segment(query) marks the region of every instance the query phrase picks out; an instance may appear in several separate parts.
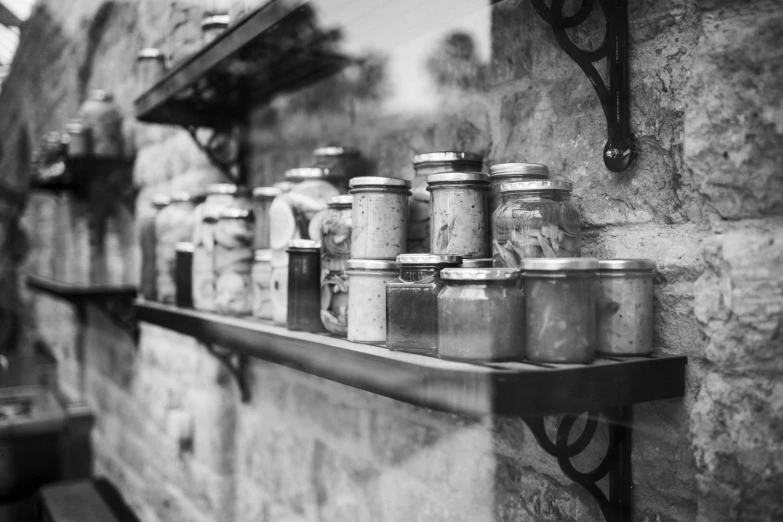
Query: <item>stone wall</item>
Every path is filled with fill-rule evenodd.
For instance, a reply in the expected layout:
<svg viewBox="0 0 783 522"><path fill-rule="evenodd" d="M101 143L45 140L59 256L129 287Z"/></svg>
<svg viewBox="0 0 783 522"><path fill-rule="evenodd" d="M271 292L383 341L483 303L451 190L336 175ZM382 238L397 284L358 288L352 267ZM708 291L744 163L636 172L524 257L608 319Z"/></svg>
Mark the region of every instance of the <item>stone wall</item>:
<svg viewBox="0 0 783 522"><path fill-rule="evenodd" d="M656 350L689 356L685 398L634 406L634 519L642 521L768 520L783 516L783 448L781 374L783 183L783 69L779 52L783 7L773 0L749 3L724 0L630 2L632 125L638 141L638 162L624 175L606 172L599 155L605 139L604 115L588 80L556 45L550 30L525 0L503 0L492 7L492 58L481 83L442 89L436 117L382 118L370 99L348 113L339 104L323 102L329 83L281 98L251 114L251 174L256 185L279 179L284 169L310 162L310 151L329 135L362 148L378 174L411 177L410 159L414 152L454 148L483 152L491 162L519 159L547 163L555 175L571 180L584 218L586 253L603 257L652 257L660 263L655 292ZM70 305L28 294L29 320L58 354L62 384L73 393L84 394L99 414L94 439L97 471L113 479L145 522L169 521L432 520L594 520L600 515L592 498L562 475L519 419L469 419L416 408L275 365L254 360L251 369L252 402L242 405L229 374L194 339L145 324L138 347L95 308L81 324ZM133 113L135 50L149 44L172 50L193 44L195 19L214 2L84 1L44 0L26 26L16 63L0 94L0 182L24 194L29 174L27 155L42 132L60 127L76 110L89 88L104 87L114 92L127 115ZM137 218L148 211L151 194L201 186L222 178L181 131L129 123L128 135L136 150ZM33 246L24 269L52 275L79 273L81 245L90 244L86 205L67 196L30 194L23 221ZM111 216L109 251L100 253L118 280L133 280L132 227L128 215ZM582 42L596 43L601 30L590 23L573 35ZM603 450L603 437L581 462L586 468ZM15 214L0 212L2 230L15 230ZM4 284L16 287L16 271L0 272Z"/></svg>

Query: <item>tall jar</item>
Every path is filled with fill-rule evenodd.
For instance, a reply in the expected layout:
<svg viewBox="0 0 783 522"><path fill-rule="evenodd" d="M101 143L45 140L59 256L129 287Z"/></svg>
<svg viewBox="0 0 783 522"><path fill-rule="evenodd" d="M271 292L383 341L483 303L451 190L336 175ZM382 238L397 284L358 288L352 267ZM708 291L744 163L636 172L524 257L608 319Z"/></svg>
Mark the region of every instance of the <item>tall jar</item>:
<svg viewBox="0 0 783 522"><path fill-rule="evenodd" d="M168 196L158 194L152 197L152 208L151 212L142 215L139 220L139 235L141 255L141 267L139 292L144 299L155 301L157 298L157 267L156 258L157 244L155 228L155 222L157 214L166 206L169 204L170 200Z"/></svg>
<svg viewBox="0 0 783 522"><path fill-rule="evenodd" d="M190 241L193 235L194 225L195 196L188 193L178 193L171 195L169 203L158 212L155 219L157 281L156 285L158 300L164 303L175 303L176 293L175 277L176 271L176 245L181 242Z"/></svg>
<svg viewBox="0 0 783 522"><path fill-rule="evenodd" d="M137 77L140 87L140 92L145 92L157 83L166 73L167 68L165 56L161 50L156 48L142 48L137 55Z"/></svg>
<svg viewBox="0 0 783 522"><path fill-rule="evenodd" d="M321 226L321 268L323 278L321 288L321 317L324 327L331 333L338 335L346 335L348 320L348 295L349 281L346 272L346 263L350 257L351 241L352 207L353 197L349 195L341 195L327 199L328 210L325 218Z"/></svg>
<svg viewBox="0 0 783 522"><path fill-rule="evenodd" d="M253 246L256 249L270 249L270 224L269 209L274 199L283 192L275 187L258 187L253 189L252 193L253 199L253 208L256 220Z"/></svg>
<svg viewBox="0 0 783 522"><path fill-rule="evenodd" d="M522 279L525 302L526 358L532 361L552 363L591 363L594 359L597 345L595 293L598 260L591 258L573 258L561 259L527 258L522 261L520 275Z"/></svg>
<svg viewBox="0 0 783 522"><path fill-rule="evenodd" d="M273 319L273 309L271 299L272 261L272 251L268 249L262 249L254 251L254 260L251 275L253 286L253 316L262 319Z"/></svg>
<svg viewBox="0 0 783 522"><path fill-rule="evenodd" d="M91 138L91 152L92 156L117 158L122 156L124 151L123 124L123 118L118 107L114 101L114 96L103 90L98 89L90 92L87 99L80 109L80 120L89 131Z"/></svg>
<svg viewBox="0 0 783 522"><path fill-rule="evenodd" d="M175 303L178 307L185 308L192 308L193 304L192 297L192 272L193 246L192 242L181 242L175 245L176 254L175 265Z"/></svg>
<svg viewBox="0 0 783 522"><path fill-rule="evenodd" d="M431 253L457 255L466 258L484 258L490 255L489 236L489 214L487 210L487 192L489 188L489 176L482 173L445 173L432 175L427 178L428 190L431 194L430 209L430 227Z"/></svg>
<svg viewBox="0 0 783 522"><path fill-rule="evenodd" d="M598 339L597 349L598 353L614 355L645 355L653 352L653 282L656 265L655 261L650 259L613 259L599 261L596 295L598 320Z"/></svg>
<svg viewBox="0 0 783 522"><path fill-rule="evenodd" d="M321 332L325 331L320 315L320 242L311 240L294 240L289 243L288 290L286 327L293 331Z"/></svg>
<svg viewBox="0 0 783 522"><path fill-rule="evenodd" d="M254 259L252 245L254 216L252 210L228 207L219 211L217 222L214 229L214 242L215 304L217 312L229 315L240 316L252 315L253 309L253 294L251 273Z"/></svg>
<svg viewBox="0 0 783 522"><path fill-rule="evenodd" d="M351 249L351 259L381 259L394 260L398 255L407 252L408 208L411 182L407 180L381 177L358 177L350 181L351 193L354 197L352 214Z"/></svg>
<svg viewBox="0 0 783 522"><path fill-rule="evenodd" d="M400 273L398 278L388 283L386 288L387 304L387 345L388 349L431 355L438 355L438 327L437 296L445 285L440 277L441 270L450 267L458 267L462 261L459 256L426 254L404 254L397 257L397 261L400 268Z"/></svg>
<svg viewBox="0 0 783 522"><path fill-rule="evenodd" d="M494 211L501 203L501 199L500 186L504 183L523 181L529 181L539 179L549 179L548 169L545 165L532 163L524 163L516 162L510 163L495 164L490 167L491 189L489 200L490 213Z"/></svg>
<svg viewBox="0 0 783 522"><path fill-rule="evenodd" d="M399 269L396 262L381 260L357 260L348 260L347 273L350 278L351 289L348 295L348 316L347 335L349 341L365 343L385 343L387 338L386 321L387 308L386 297L386 285L399 276Z"/></svg>
<svg viewBox="0 0 783 522"><path fill-rule="evenodd" d="M528 258L556 258L579 257L581 253L581 214L571 200L572 183L564 181L543 180L537 181L505 183L501 186L502 204L494 212L492 218L492 251L496 267L519 267L521 260Z"/></svg>
<svg viewBox="0 0 783 522"><path fill-rule="evenodd" d="M520 360L524 357L524 299L517 283L519 273L517 269L503 268L448 268L441 271L441 278L445 283L445 288L438 296L438 325L439 329L438 354L444 358L481 361Z"/></svg>
<svg viewBox="0 0 783 522"><path fill-rule="evenodd" d="M427 253L430 249L430 239L429 210L430 194L427 190L427 177L434 174L453 172L481 172L484 158L479 154L456 151L445 151L443 152L429 152L416 155L413 159L415 174L412 184L412 196L410 200L410 215L408 227L408 252L413 253Z"/></svg>
<svg viewBox="0 0 783 522"><path fill-rule="evenodd" d="M287 318L288 294L288 254L285 250L281 251L272 250L271 255L271 270L270 293L270 300L272 308L272 318L275 325L286 326Z"/></svg>

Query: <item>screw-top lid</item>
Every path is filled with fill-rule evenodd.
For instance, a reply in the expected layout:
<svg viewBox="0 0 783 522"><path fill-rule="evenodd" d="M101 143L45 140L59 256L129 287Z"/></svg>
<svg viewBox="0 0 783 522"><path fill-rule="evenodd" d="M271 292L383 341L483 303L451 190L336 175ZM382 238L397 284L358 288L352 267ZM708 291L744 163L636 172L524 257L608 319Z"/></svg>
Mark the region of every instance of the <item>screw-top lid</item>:
<svg viewBox="0 0 783 522"><path fill-rule="evenodd" d="M369 187L390 187L411 188L412 184L411 181L403 179L386 177L372 176L366 176L353 178L349 182L350 188Z"/></svg>
<svg viewBox="0 0 783 522"><path fill-rule="evenodd" d="M239 188L236 184L220 183L208 185L206 191L207 195L235 194L239 192Z"/></svg>
<svg viewBox="0 0 783 522"><path fill-rule="evenodd" d="M314 156L328 157L337 156L359 156L360 152L358 148L347 146L325 146L316 148L313 152Z"/></svg>
<svg viewBox="0 0 783 522"><path fill-rule="evenodd" d="M193 194L186 192L177 192L170 195L170 202L173 203L192 202L200 197L200 194Z"/></svg>
<svg viewBox="0 0 783 522"><path fill-rule="evenodd" d="M194 250L194 243L190 242L179 242L175 244L175 252L192 253Z"/></svg>
<svg viewBox="0 0 783 522"><path fill-rule="evenodd" d="M157 60L165 60L165 55L160 49L156 48L143 48L138 52L137 59L140 60L152 59Z"/></svg>
<svg viewBox="0 0 783 522"><path fill-rule="evenodd" d="M115 100L112 94L102 89L94 89L89 92L88 97L89 100L96 101L109 102Z"/></svg>
<svg viewBox="0 0 783 522"><path fill-rule="evenodd" d="M462 267L458 268L446 268L441 271L441 278L445 280L456 281L497 281L516 280L519 274L519 270L514 268L467 268Z"/></svg>
<svg viewBox="0 0 783 522"><path fill-rule="evenodd" d="M656 262L652 259L640 258L636 259L631 258L627 259L621 259L599 260L599 271L615 271L638 270L653 270L657 268Z"/></svg>
<svg viewBox="0 0 783 522"><path fill-rule="evenodd" d="M314 250L320 250L321 246L321 241L316 240L300 239L297 239L288 241L288 249Z"/></svg>
<svg viewBox="0 0 783 522"><path fill-rule="evenodd" d="M205 13L202 19L201 26L202 30L212 28L216 28L220 27L225 28L230 24L230 15L223 13Z"/></svg>
<svg viewBox="0 0 783 522"><path fill-rule="evenodd" d="M595 258L586 257L588 258L526 258L522 260L519 269L525 271L555 272L558 271L597 271L599 267L599 261Z"/></svg>
<svg viewBox="0 0 783 522"><path fill-rule="evenodd" d="M536 179L547 179L549 175L547 166L542 164L530 163L502 163L490 166L490 176L494 179L500 179L508 177L522 177Z"/></svg>
<svg viewBox="0 0 783 522"><path fill-rule="evenodd" d="M320 179L329 177L330 173L329 169L316 167L306 167L302 168L296 168L290 169L285 172L285 178L289 180L297 180Z"/></svg>
<svg viewBox="0 0 783 522"><path fill-rule="evenodd" d="M489 268L493 267L494 262L493 258L476 258L472 259L463 259L461 266L463 268Z"/></svg>
<svg viewBox="0 0 783 522"><path fill-rule="evenodd" d="M248 209L241 208L235 207L222 207L217 213L217 218L221 220L228 219L238 219L250 221L254 220L254 214L252 210Z"/></svg>
<svg viewBox="0 0 783 522"><path fill-rule="evenodd" d="M352 206L354 197L350 195L338 195L329 197L325 200L328 207Z"/></svg>
<svg viewBox="0 0 783 522"><path fill-rule="evenodd" d="M463 161L466 162L475 162L479 164L483 163L483 156L480 154L470 152L454 151L441 151L439 152L428 152L415 155L413 159L413 164L416 165L424 163L439 162Z"/></svg>
<svg viewBox="0 0 783 522"><path fill-rule="evenodd" d="M462 261L461 256L453 255L425 254L400 254L397 258L397 263L400 265L459 265Z"/></svg>
<svg viewBox="0 0 783 522"><path fill-rule="evenodd" d="M265 262L271 262L272 256L272 249L255 249L254 252L254 261Z"/></svg>
<svg viewBox="0 0 783 522"><path fill-rule="evenodd" d="M252 190L252 194L254 198L259 199L273 199L279 195L283 193L283 192L280 188L268 186L263 187L257 187Z"/></svg>
<svg viewBox="0 0 783 522"><path fill-rule="evenodd" d="M151 201L153 208L160 209L170 204L170 197L166 195L161 194L157 194L152 196Z"/></svg>
<svg viewBox="0 0 783 522"><path fill-rule="evenodd" d="M399 269L398 265L395 261L381 260L350 259L346 263L346 270L366 270L389 271L398 271Z"/></svg>
<svg viewBox="0 0 783 522"><path fill-rule="evenodd" d="M478 172L473 172L469 173L465 172L450 172L448 173L440 173L427 176L426 180L429 185L452 183L479 183L490 184L490 177L486 174Z"/></svg>
<svg viewBox="0 0 783 522"><path fill-rule="evenodd" d="M555 180L536 180L532 181L523 181L504 183L500 185L500 193L515 192L524 192L528 191L533 192L537 191L550 190L571 192L573 188L573 183L567 181Z"/></svg>

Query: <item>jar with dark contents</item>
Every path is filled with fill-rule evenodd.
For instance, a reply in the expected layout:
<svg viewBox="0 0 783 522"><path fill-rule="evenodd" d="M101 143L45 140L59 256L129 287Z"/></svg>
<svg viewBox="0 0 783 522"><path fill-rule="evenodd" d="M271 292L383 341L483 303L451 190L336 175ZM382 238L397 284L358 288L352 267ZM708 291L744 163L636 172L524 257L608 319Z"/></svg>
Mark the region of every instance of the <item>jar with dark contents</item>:
<svg viewBox="0 0 783 522"><path fill-rule="evenodd" d="M286 327L291 331L324 332L325 330L321 320L320 287L321 278L320 267L320 242L311 240L294 240L289 243L288 289Z"/></svg>
<svg viewBox="0 0 783 522"><path fill-rule="evenodd" d="M331 333L338 335L346 335L348 319L348 295L349 281L346 271L346 263L350 257L352 208L353 197L349 195L341 195L327 199L328 210L321 226L321 268L323 278L321 292L321 317L325 328Z"/></svg>
<svg viewBox="0 0 783 522"><path fill-rule="evenodd" d="M237 316L251 315L253 311L252 267L254 256L252 246L254 216L252 210L228 207L219 211L214 231L215 309L220 313Z"/></svg>
<svg viewBox="0 0 783 522"><path fill-rule="evenodd" d="M499 267L519 267L521 260L528 258L558 258L579 257L581 253L581 214L571 200L572 183L556 180L542 180L537 181L504 183L501 187L502 203L494 212L492 218L492 248L495 265Z"/></svg>
<svg viewBox="0 0 783 522"><path fill-rule="evenodd" d="M157 244L155 225L156 216L158 212L169 204L170 198L164 195L156 195L152 197L151 211L141 215L139 219L139 234L141 257L141 268L139 292L144 299L153 301L157 299L157 266L156 262Z"/></svg>
<svg viewBox="0 0 783 522"><path fill-rule="evenodd" d="M157 280L156 288L159 301L166 303L174 303L176 295L175 274L176 244L188 241L193 237L195 200L197 196L184 192L170 195L169 203L158 212L155 218Z"/></svg>
<svg viewBox="0 0 783 522"><path fill-rule="evenodd" d="M351 248L351 259L383 259L394 260L398 255L407 251L408 200L410 195L410 181L401 179L380 177L360 177L350 180L351 194L354 198L352 213Z"/></svg>
<svg viewBox="0 0 783 522"><path fill-rule="evenodd" d="M438 324L439 330L438 353L440 357L453 359L481 361L520 360L524 357L524 299L517 283L519 273L517 269L501 268L445 268L440 275L446 286L438 297Z"/></svg>
<svg viewBox="0 0 783 522"><path fill-rule="evenodd" d="M523 181L529 181L539 179L549 179L548 169L545 165L532 163L503 163L490 166L491 190L489 200L490 213L494 212L501 203L501 199L500 186L504 183Z"/></svg>
<svg viewBox="0 0 783 522"><path fill-rule="evenodd" d="M487 210L487 192L489 188L489 176L482 173L444 173L432 175L427 178L428 190L431 194L430 209L430 226L431 254L441 254L458 255L464 258L483 258L490 255L489 236L489 214Z"/></svg>
<svg viewBox="0 0 783 522"><path fill-rule="evenodd" d="M427 190L427 177L431 175L452 172L481 172L484 158L479 154L455 151L445 151L443 152L431 152L415 155L413 161L415 176L412 182L412 196L410 200L410 206L408 230L408 252L413 253L426 253L430 251L430 239L429 210L430 194Z"/></svg>
<svg viewBox="0 0 783 522"><path fill-rule="evenodd" d="M81 158L90 155L90 138L88 129L80 122L76 121L72 121L65 125L65 132L63 136L65 143L65 152L68 158Z"/></svg>
<svg viewBox="0 0 783 522"><path fill-rule="evenodd" d="M140 87L139 91L144 92L156 84L159 80L165 76L167 69L166 60L165 56L161 50L156 48L145 48L140 50L137 56L137 77Z"/></svg>
<svg viewBox="0 0 783 522"><path fill-rule="evenodd" d="M226 31L230 23L230 16L226 13L205 13L202 19L201 25L202 37L202 44L207 45L213 41Z"/></svg>
<svg viewBox="0 0 783 522"><path fill-rule="evenodd" d="M438 355L438 325L437 296L445 285L440 277L441 270L450 267L458 267L463 260L458 256L426 254L402 254L397 259L400 270L399 277L388 283L386 288L387 304L387 345L388 349L430 355Z"/></svg>
<svg viewBox="0 0 783 522"><path fill-rule="evenodd" d="M193 308L192 289L192 270L193 252L194 248L192 242L181 242L176 244L175 248L176 252L175 269L175 290L176 288L175 302L176 306L184 308Z"/></svg>
<svg viewBox="0 0 783 522"><path fill-rule="evenodd" d="M270 249L270 224L269 209L274 199L282 193L280 189L273 187L258 187L253 189L252 193L253 197L253 208L255 215L255 229L253 245L255 249Z"/></svg>
<svg viewBox="0 0 783 522"><path fill-rule="evenodd" d="M91 155L98 157L118 158L124 156L123 118L119 108L115 103L113 95L103 90L98 89L90 92L88 98L80 108L80 118L85 128L89 129L91 140Z"/></svg>
<svg viewBox="0 0 783 522"><path fill-rule="evenodd" d="M327 169L337 178L343 180L342 191L348 191L347 181L358 175L361 167L361 154L359 150L353 147L336 145L332 146L317 147L313 152L314 160L314 166L320 168Z"/></svg>
<svg viewBox="0 0 783 522"><path fill-rule="evenodd" d="M387 308L386 297L386 285L400 276L397 262L382 260L357 260L348 260L347 273L350 278L351 289L348 295L348 316L347 335L349 341L365 343L385 343L387 338L386 321Z"/></svg>
<svg viewBox="0 0 783 522"><path fill-rule="evenodd" d="M594 360L597 344L596 309L595 293L596 289L596 272L599 266L598 260L593 258L566 258L562 259L528 258L522 261L520 270L525 301L525 357L531 361L553 363L589 363Z"/></svg>

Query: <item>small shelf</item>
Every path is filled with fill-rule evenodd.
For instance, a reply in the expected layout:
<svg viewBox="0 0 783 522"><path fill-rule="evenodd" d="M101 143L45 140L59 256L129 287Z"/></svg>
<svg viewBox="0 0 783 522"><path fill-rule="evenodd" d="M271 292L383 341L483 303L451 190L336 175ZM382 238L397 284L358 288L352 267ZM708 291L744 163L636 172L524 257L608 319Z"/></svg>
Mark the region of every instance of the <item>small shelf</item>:
<svg viewBox="0 0 783 522"><path fill-rule="evenodd" d="M279 93L292 91L317 82L338 72L350 63L350 59L334 50L337 32L317 28L314 9L305 2L293 9L282 6L280 2L269 2L243 19L201 50L178 65L135 101L135 114L139 121L194 127L224 128L229 124L245 121L249 107L254 103L266 100Z"/></svg>

